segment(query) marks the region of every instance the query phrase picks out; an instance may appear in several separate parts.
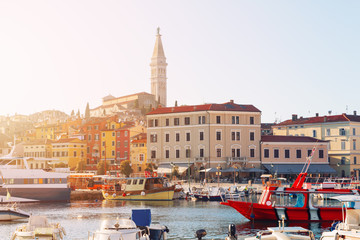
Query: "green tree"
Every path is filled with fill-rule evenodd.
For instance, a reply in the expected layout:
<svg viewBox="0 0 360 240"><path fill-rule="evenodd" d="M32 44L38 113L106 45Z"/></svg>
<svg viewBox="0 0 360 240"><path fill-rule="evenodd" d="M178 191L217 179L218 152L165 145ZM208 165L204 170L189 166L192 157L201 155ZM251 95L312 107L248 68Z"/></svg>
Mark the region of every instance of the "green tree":
<svg viewBox="0 0 360 240"><path fill-rule="evenodd" d="M62 162L55 164L55 168L66 168L67 166L68 165Z"/></svg>
<svg viewBox="0 0 360 240"><path fill-rule="evenodd" d="M120 172L126 176L127 177L129 177L132 172L133 174L133 170L130 164L130 161L128 160L124 160L126 161L122 161L120 164Z"/></svg>
<svg viewBox="0 0 360 240"><path fill-rule="evenodd" d="M105 160L100 160L97 165L97 174L100 175L105 175L107 171L107 167L105 165Z"/></svg>
<svg viewBox="0 0 360 240"><path fill-rule="evenodd" d="M86 162L85 161L81 161L79 162L78 162L75 170L78 172L82 172L82 171L86 170Z"/></svg>
<svg viewBox="0 0 360 240"><path fill-rule="evenodd" d="M89 103L87 103L85 111L85 118L87 121L90 117L90 112Z"/></svg>
<svg viewBox="0 0 360 240"><path fill-rule="evenodd" d="M155 164L151 163L147 163L145 170L146 171L153 173L153 172L156 168Z"/></svg>

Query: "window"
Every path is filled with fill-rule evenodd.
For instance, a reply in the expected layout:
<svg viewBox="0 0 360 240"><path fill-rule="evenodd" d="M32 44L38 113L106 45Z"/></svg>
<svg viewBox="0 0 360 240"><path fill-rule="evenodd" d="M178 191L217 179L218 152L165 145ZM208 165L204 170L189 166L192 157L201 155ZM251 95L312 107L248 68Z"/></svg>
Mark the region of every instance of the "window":
<svg viewBox="0 0 360 240"><path fill-rule="evenodd" d="M290 158L290 150L289 149L285 149L285 158Z"/></svg>
<svg viewBox="0 0 360 240"><path fill-rule="evenodd" d="M91 134L89 134L88 137L88 141L91 141Z"/></svg>
<svg viewBox="0 0 360 240"><path fill-rule="evenodd" d="M356 150L356 140L353 140L353 150Z"/></svg>
<svg viewBox="0 0 360 240"><path fill-rule="evenodd" d="M124 158L127 159L128 159L128 152L126 150L124 153Z"/></svg>
<svg viewBox="0 0 360 240"><path fill-rule="evenodd" d="M125 137L129 136L128 135L128 131L125 131L124 134ZM157 121L157 120L156 119L156 121Z"/></svg>
<svg viewBox="0 0 360 240"><path fill-rule="evenodd" d="M165 150L165 158L167 158L168 160L169 156L169 150Z"/></svg>
<svg viewBox="0 0 360 240"><path fill-rule="evenodd" d="M324 150L320 149L319 152L319 158L324 158Z"/></svg>
<svg viewBox="0 0 360 240"><path fill-rule="evenodd" d="M341 159L341 165L345 165L346 159L347 158L343 157Z"/></svg>
<svg viewBox="0 0 360 240"><path fill-rule="evenodd" d="M151 127L153 127L153 120L151 118L148 122L148 126Z"/></svg>
<svg viewBox="0 0 360 240"><path fill-rule="evenodd" d="M186 135L186 141L190 141L190 132L187 132Z"/></svg>
<svg viewBox="0 0 360 240"><path fill-rule="evenodd" d="M180 150L178 148L176 151L176 158L180 158Z"/></svg>
<svg viewBox="0 0 360 240"><path fill-rule="evenodd" d="M94 136L95 141L99 140L99 134L95 134L95 138Z"/></svg>
<svg viewBox="0 0 360 240"><path fill-rule="evenodd" d="M106 144L106 142L104 140L102 143L102 146L105 146Z"/></svg>
<svg viewBox="0 0 360 240"><path fill-rule="evenodd" d="M190 117L185 117L184 120L184 124L186 125L190 125Z"/></svg>
<svg viewBox="0 0 360 240"><path fill-rule="evenodd" d="M117 141L117 143L116 147L119 148L120 146L120 141Z"/></svg>
<svg viewBox="0 0 360 240"><path fill-rule="evenodd" d="M169 119L168 118L164 121L166 122L166 126L169 126Z"/></svg>
<svg viewBox="0 0 360 240"><path fill-rule="evenodd" d="M199 116L198 119L198 124L205 124L205 116Z"/></svg>
<svg viewBox="0 0 360 240"><path fill-rule="evenodd" d="M115 137L115 132L112 132L112 137Z"/></svg>
<svg viewBox="0 0 360 240"><path fill-rule="evenodd" d="M139 161L142 161L140 162L144 161L144 154L139 154Z"/></svg>
<svg viewBox="0 0 360 240"><path fill-rule="evenodd" d="M154 122L154 126L157 127L158 125L158 119L155 119Z"/></svg>
<svg viewBox="0 0 360 240"><path fill-rule="evenodd" d="M311 156L312 150L307 150L307 155L308 157Z"/></svg>
<svg viewBox="0 0 360 240"><path fill-rule="evenodd" d="M204 149L200 149L200 153L199 151L200 155L199 153L200 157L204 157Z"/></svg>
<svg viewBox="0 0 360 240"><path fill-rule="evenodd" d="M112 146L115 146L115 141L112 141Z"/></svg>
<svg viewBox="0 0 360 240"><path fill-rule="evenodd" d="M345 140L342 140L341 143L341 150L345 150L346 145Z"/></svg>
<svg viewBox="0 0 360 240"><path fill-rule="evenodd" d="M296 158L301 158L301 150L299 149L297 150L296 151Z"/></svg>
<svg viewBox="0 0 360 240"><path fill-rule="evenodd" d="M317 137L317 133L316 130L313 130L313 137L316 138Z"/></svg>
<svg viewBox="0 0 360 240"><path fill-rule="evenodd" d="M179 125L179 118L174 118L174 125L177 126Z"/></svg>
<svg viewBox="0 0 360 240"><path fill-rule="evenodd" d="M156 158L156 152L157 151L153 150L151 152L151 157L152 159Z"/></svg>
<svg viewBox="0 0 360 240"><path fill-rule="evenodd" d="M255 157L255 149L250 149L250 157L253 158Z"/></svg>
<svg viewBox="0 0 360 240"><path fill-rule="evenodd" d="M203 141L204 139L204 132L199 132L200 136L200 141Z"/></svg>
<svg viewBox="0 0 360 240"><path fill-rule="evenodd" d="M239 124L239 116L232 116L232 124Z"/></svg>
<svg viewBox="0 0 360 240"><path fill-rule="evenodd" d="M87 147L87 153L90 153L90 147Z"/></svg>
<svg viewBox="0 0 360 240"><path fill-rule="evenodd" d="M231 136L232 141L236 141L234 140L239 141L240 139L240 132L233 132L232 131Z"/></svg>
<svg viewBox="0 0 360 240"><path fill-rule="evenodd" d="M180 140L180 133L176 133L176 142L179 142Z"/></svg>
<svg viewBox="0 0 360 240"><path fill-rule="evenodd" d="M264 149L264 158L269 158L269 149Z"/></svg>
<svg viewBox="0 0 360 240"><path fill-rule="evenodd" d="M216 140L220 141L221 139L221 133L222 132L218 131L216 133Z"/></svg>
<svg viewBox="0 0 360 240"><path fill-rule="evenodd" d="M329 136L331 135L331 133L330 129L326 129L326 135Z"/></svg>
<svg viewBox="0 0 360 240"><path fill-rule="evenodd" d="M151 134L150 137L150 142L155 143L157 142L157 134Z"/></svg>
<svg viewBox="0 0 360 240"><path fill-rule="evenodd" d="M221 148L217 148L216 150L217 154L217 157L221 157L222 153L222 149Z"/></svg>
<svg viewBox="0 0 360 240"><path fill-rule="evenodd" d="M216 123L219 124L221 123L221 116L216 116Z"/></svg>
<svg viewBox="0 0 360 240"><path fill-rule="evenodd" d="M279 149L274 149L274 158L279 158Z"/></svg>
<svg viewBox="0 0 360 240"><path fill-rule="evenodd" d="M354 156L354 164L357 164L357 158L358 157Z"/></svg>
<svg viewBox="0 0 360 240"><path fill-rule="evenodd" d="M170 135L167 133L165 135L165 142L169 142Z"/></svg>
<svg viewBox="0 0 360 240"><path fill-rule="evenodd" d="M102 137L105 137L105 133L102 133Z"/></svg>
<svg viewBox="0 0 360 240"><path fill-rule="evenodd" d="M250 117L250 124L253 125L254 123L254 117Z"/></svg>
<svg viewBox="0 0 360 240"><path fill-rule="evenodd" d="M254 141L254 132L250 132L250 141Z"/></svg>
<svg viewBox="0 0 360 240"><path fill-rule="evenodd" d="M339 135L341 136L345 136L346 134L346 133L344 128L340 128L339 131Z"/></svg>
<svg viewBox="0 0 360 240"><path fill-rule="evenodd" d="M127 148L128 146L128 141L126 141L128 140L124 141L124 147Z"/></svg>
<svg viewBox="0 0 360 240"><path fill-rule="evenodd" d="M186 149L186 158L190 158L190 149Z"/></svg>
<svg viewBox="0 0 360 240"><path fill-rule="evenodd" d="M112 153L112 156L115 156L115 151L113 149Z"/></svg>
<svg viewBox="0 0 360 240"><path fill-rule="evenodd" d="M357 129L353 128L353 133L354 137L356 134L356 130Z"/></svg>

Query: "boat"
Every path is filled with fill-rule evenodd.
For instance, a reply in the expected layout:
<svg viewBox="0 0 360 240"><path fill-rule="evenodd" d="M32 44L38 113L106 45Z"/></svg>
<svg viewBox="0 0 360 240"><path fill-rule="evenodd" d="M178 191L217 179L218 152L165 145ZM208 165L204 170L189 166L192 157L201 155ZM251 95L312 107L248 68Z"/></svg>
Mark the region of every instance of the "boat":
<svg viewBox="0 0 360 240"><path fill-rule="evenodd" d="M0 221L11 221L16 220L29 218L30 216L30 214L18 208L16 202L15 203L9 204L5 206L1 206L0 209Z"/></svg>
<svg viewBox="0 0 360 240"><path fill-rule="evenodd" d="M102 190L103 197L107 200L130 200L137 201L142 200L157 201L169 201L173 200L175 185L171 186L166 182L166 178L160 177L140 177L136 178L128 178L124 184L117 183L116 185L108 190Z"/></svg>
<svg viewBox="0 0 360 240"><path fill-rule="evenodd" d="M203 188L201 192L194 193L194 197L198 200L205 201L223 201L225 198L226 193L225 189L224 189L220 187L209 187L205 189L204 190Z"/></svg>
<svg viewBox="0 0 360 240"><path fill-rule="evenodd" d="M342 195L333 197L333 198L342 202L343 212L342 221L334 221L331 227L330 232L323 232L320 240L340 240L338 239L347 240L360 240L360 196L348 195Z"/></svg>
<svg viewBox="0 0 360 240"><path fill-rule="evenodd" d="M30 216L29 220L27 224L19 227L16 230L12 235L10 239L13 240L30 240L34 239L41 240L62 240L66 234L64 229L59 223L53 224L49 223L46 216Z"/></svg>
<svg viewBox="0 0 360 240"><path fill-rule="evenodd" d="M70 201L70 194L71 190L67 183L68 173L50 171L46 171L42 169L32 169L27 166L27 158L13 158L6 160L6 164L0 165L0 201L7 202L6 196L8 192L11 194L13 201L22 202L36 202L40 201L44 202L57 201Z"/></svg>
<svg viewBox="0 0 360 240"><path fill-rule="evenodd" d="M232 207L249 220L280 220L282 216L285 216L285 220L314 221L332 221L335 219L341 219L342 213L341 203L330 197L337 195L359 195L359 189L304 189L303 185L306 178L309 165L311 161L312 153L303 169L291 187L266 186L263 191L258 202L251 202L228 200L220 204Z"/></svg>
<svg viewBox="0 0 360 240"><path fill-rule="evenodd" d="M132 218L130 219L125 218L116 220L115 224L111 224L106 220L102 222L100 229L94 232L89 234L88 240L105 240L110 239L133 240L166 240L166 233L168 232L168 228L157 223L151 223L151 213L150 209L132 209Z"/></svg>

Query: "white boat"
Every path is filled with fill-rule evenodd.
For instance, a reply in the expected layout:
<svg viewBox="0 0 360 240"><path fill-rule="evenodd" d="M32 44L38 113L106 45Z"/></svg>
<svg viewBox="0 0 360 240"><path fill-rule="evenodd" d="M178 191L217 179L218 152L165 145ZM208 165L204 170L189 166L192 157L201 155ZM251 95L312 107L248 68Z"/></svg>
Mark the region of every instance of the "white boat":
<svg viewBox="0 0 360 240"><path fill-rule="evenodd" d="M307 229L300 227L288 227L280 226L278 227L270 227L266 230L265 231L261 231L254 237L245 238L245 240L256 240L260 239L265 240L315 240L315 238L313 232ZM228 237L228 238L225 239L227 240L234 239Z"/></svg>
<svg viewBox="0 0 360 240"><path fill-rule="evenodd" d="M32 239L41 240L60 240L64 239L64 235L67 235L64 229L59 223L55 224L50 224L45 216L30 216L28 223L25 225L17 228L15 232L11 235L11 240L34 240Z"/></svg>
<svg viewBox="0 0 360 240"><path fill-rule="evenodd" d="M117 219L116 224L112 224L107 220L103 221L101 225L100 229L92 233L89 233L88 240L110 240L114 239L129 240L166 240L166 234L168 231L167 227L161 225L157 223L151 223L151 214L150 209L132 209L132 219Z"/></svg>
<svg viewBox="0 0 360 240"><path fill-rule="evenodd" d="M1 159L2 161L0 167L0 202L7 202L6 196L9 191L12 197L12 201L22 202L51 201L70 201L70 192L71 190L67 183L67 178L70 173L63 173L50 171L46 171L42 169L32 169L28 167L26 158L16 158L12 159Z"/></svg>
<svg viewBox="0 0 360 240"><path fill-rule="evenodd" d="M343 217L342 222L338 221L333 223L331 227L331 232L323 232L320 240L340 240L338 239L345 240L353 240L360 239L360 195L344 195L342 196L336 196L331 198L338 200L342 202L343 210Z"/></svg>
<svg viewBox="0 0 360 240"><path fill-rule="evenodd" d="M5 206L0 206L0 221L10 221L14 220L25 219L30 217L30 214L22 210L17 207L16 203L12 203L14 204L9 204Z"/></svg>

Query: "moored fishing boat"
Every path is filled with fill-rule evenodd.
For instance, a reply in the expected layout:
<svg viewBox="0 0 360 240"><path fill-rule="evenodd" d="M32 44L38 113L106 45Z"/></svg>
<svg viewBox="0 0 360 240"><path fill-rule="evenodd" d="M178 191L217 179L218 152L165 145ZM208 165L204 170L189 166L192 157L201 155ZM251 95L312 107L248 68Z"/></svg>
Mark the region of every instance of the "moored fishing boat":
<svg viewBox="0 0 360 240"><path fill-rule="evenodd" d="M15 203L4 206L1 206L0 209L0 221L9 221L22 219L29 218L30 216L30 214L18 208L16 203Z"/></svg>
<svg viewBox="0 0 360 240"><path fill-rule="evenodd" d="M173 200L175 186L169 186L169 183L164 180L167 178L158 177L154 177L144 178L138 177L140 178L128 178L124 184L116 184L108 190L102 190L103 197L107 200L140 200L163 201L169 201Z"/></svg>

